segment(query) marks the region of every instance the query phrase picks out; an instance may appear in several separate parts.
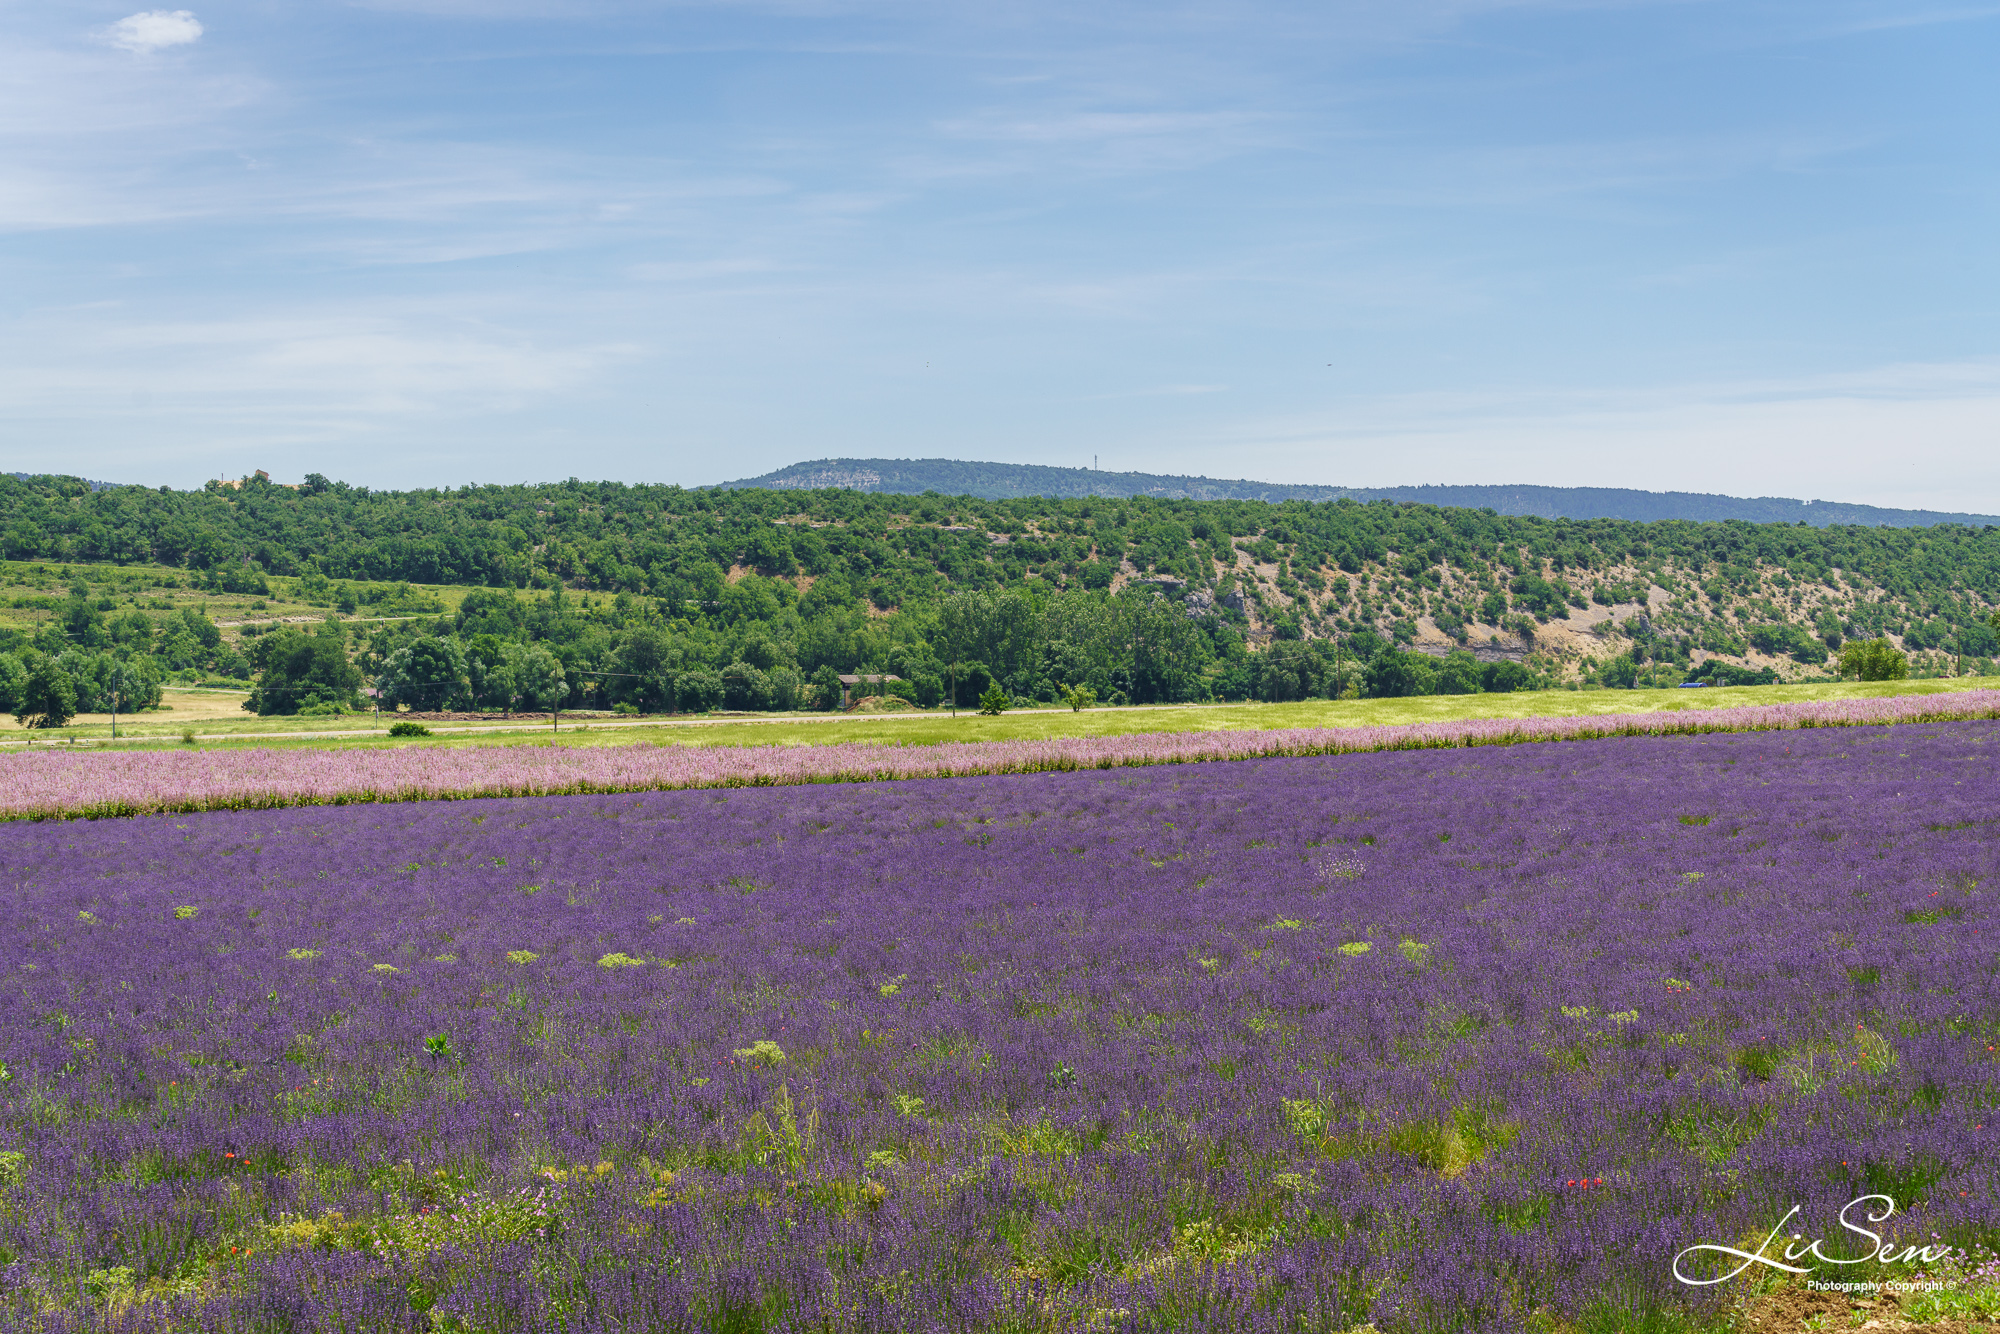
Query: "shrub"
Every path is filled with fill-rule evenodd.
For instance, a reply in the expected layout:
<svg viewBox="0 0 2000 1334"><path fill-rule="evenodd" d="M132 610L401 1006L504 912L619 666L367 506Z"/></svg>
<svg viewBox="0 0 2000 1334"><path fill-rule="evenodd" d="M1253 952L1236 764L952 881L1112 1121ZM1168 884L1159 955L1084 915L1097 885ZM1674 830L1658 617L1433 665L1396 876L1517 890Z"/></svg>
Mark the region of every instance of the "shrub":
<svg viewBox="0 0 2000 1334"><path fill-rule="evenodd" d="M979 697L979 710L982 715L996 716L1002 714L1011 704L1011 698L1003 687L996 682Z"/></svg>
<svg viewBox="0 0 2000 1334"><path fill-rule="evenodd" d="M392 737L427 737L432 735L431 731L421 723L406 720L393 723L388 730L388 735Z"/></svg>
<svg viewBox="0 0 2000 1334"><path fill-rule="evenodd" d="M1786 653L1802 663L1821 663L1827 659L1826 646L1803 627L1790 623L1755 626L1749 632L1750 642L1758 649L1771 654Z"/></svg>
<svg viewBox="0 0 2000 1334"><path fill-rule="evenodd" d="M1755 686L1775 684L1779 678L1775 669L1768 667L1754 669L1711 658L1693 669L1687 676L1688 681L1706 681L1718 686Z"/></svg>
<svg viewBox="0 0 2000 1334"><path fill-rule="evenodd" d="M777 1043L767 1039L753 1042L749 1047L734 1050L734 1055L740 1059L753 1064L772 1066L785 1063L788 1056Z"/></svg>

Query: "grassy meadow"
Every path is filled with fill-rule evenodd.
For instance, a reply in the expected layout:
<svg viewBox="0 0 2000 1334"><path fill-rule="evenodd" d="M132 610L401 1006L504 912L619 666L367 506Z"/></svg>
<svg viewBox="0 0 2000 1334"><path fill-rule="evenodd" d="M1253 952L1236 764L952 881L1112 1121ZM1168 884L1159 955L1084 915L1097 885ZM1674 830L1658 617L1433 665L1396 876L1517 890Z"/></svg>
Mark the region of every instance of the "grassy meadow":
<svg viewBox="0 0 2000 1334"><path fill-rule="evenodd" d="M242 710L245 691L169 687L161 708L119 719L117 746L182 745L188 732L202 745L335 746L516 744L527 738L572 745L656 744L730 746L868 741L915 745L962 741L1030 740L1175 732L1401 725L1468 719L1621 714L1941 693L1990 685L1990 678L1965 677L1891 682L1792 684L1738 688L1556 691L1360 700L1105 707L1076 712L1060 706L1013 710L996 717L942 710L887 714L741 714L634 718L611 714L567 714L554 730L544 714L505 721L430 723L433 737L387 738L388 716L256 717ZM68 727L28 733L8 718L0 718L0 747L39 744L107 746L113 744L108 714L79 715Z"/></svg>

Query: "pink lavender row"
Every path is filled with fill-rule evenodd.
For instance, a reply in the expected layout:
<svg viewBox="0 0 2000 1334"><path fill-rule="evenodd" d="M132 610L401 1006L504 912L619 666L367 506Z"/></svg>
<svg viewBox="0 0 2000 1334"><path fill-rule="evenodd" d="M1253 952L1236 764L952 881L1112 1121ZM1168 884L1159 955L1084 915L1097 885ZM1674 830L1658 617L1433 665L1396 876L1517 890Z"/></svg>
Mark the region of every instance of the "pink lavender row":
<svg viewBox="0 0 2000 1334"><path fill-rule="evenodd" d="M1870 1192L1896 1200L1884 1237L1967 1246L2000 1235L2000 978L1994 967L1998 723L1865 732L1790 731L996 778L234 812L0 829L0 1333L54 1330L696 1332L1314 1331L1706 1328L1755 1278L1695 1289L1675 1279L1675 1256L1774 1228L1844 1242L1840 1210ZM133 1289L106 1312L105 1275L125 1271Z"/></svg>
<svg viewBox="0 0 2000 1334"><path fill-rule="evenodd" d="M207 752L77 753L48 749L0 757L0 818L90 817L363 802L785 785L1022 773L1392 750L1447 748L1610 737L1857 726L2000 717L2000 690L1980 689L1954 693L1630 714L1483 719L1363 727L1143 733L1124 736L907 745L864 743L730 747L652 745L566 748L537 744L471 748L416 746L393 750L251 749Z"/></svg>

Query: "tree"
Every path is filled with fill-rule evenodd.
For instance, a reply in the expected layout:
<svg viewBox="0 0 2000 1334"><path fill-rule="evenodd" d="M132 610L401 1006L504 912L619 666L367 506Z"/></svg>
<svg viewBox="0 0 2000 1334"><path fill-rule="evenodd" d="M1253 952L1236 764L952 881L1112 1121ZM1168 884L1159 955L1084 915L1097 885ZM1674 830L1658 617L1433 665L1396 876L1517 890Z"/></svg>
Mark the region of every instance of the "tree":
<svg viewBox="0 0 2000 1334"><path fill-rule="evenodd" d="M71 585L68 597L59 614L59 623L73 644L82 647L95 647L104 642L105 636L103 614L91 599L89 585L81 580Z"/></svg>
<svg viewBox="0 0 2000 1334"><path fill-rule="evenodd" d="M442 710L467 693L468 685L464 648L454 636L419 639L396 650L385 662L377 682L385 708L406 704L418 711Z"/></svg>
<svg viewBox="0 0 2000 1334"><path fill-rule="evenodd" d="M16 721L27 728L55 728L64 726L76 714L76 690L68 675L53 658L40 656L28 666L26 678L16 694L13 711Z"/></svg>
<svg viewBox="0 0 2000 1334"><path fill-rule="evenodd" d="M1961 628L1957 634L1957 647L1962 654L1978 658L1990 658L2000 653L2000 631L1986 622L1975 622Z"/></svg>
<svg viewBox="0 0 2000 1334"><path fill-rule="evenodd" d="M310 636L288 626L258 641L252 652L262 670L244 707L262 716L339 712L356 707L363 679L360 671L348 660L344 633L338 624L329 622Z"/></svg>
<svg viewBox="0 0 2000 1334"><path fill-rule="evenodd" d="M969 703L975 703L995 681L994 675L983 662L973 660L959 662L956 677L957 694L953 698L953 706L965 706Z"/></svg>
<svg viewBox="0 0 2000 1334"><path fill-rule="evenodd" d="M1481 667L1474 655L1462 648L1449 653L1439 666L1436 689L1438 694L1461 695L1481 692Z"/></svg>
<svg viewBox="0 0 2000 1334"><path fill-rule="evenodd" d="M28 668L15 653L0 654L0 710L12 711L28 676Z"/></svg>
<svg viewBox="0 0 2000 1334"><path fill-rule="evenodd" d="M118 693L118 707L121 712L159 707L165 676L157 660L142 652L120 662L111 671L112 684Z"/></svg>
<svg viewBox="0 0 2000 1334"><path fill-rule="evenodd" d="M1065 688L1061 699L1077 713L1095 705L1097 698L1095 693L1089 686L1071 686Z"/></svg>
<svg viewBox="0 0 2000 1334"><path fill-rule="evenodd" d="M123 651L141 653L149 651L153 642L153 627L151 618L136 608L108 624L111 641Z"/></svg>
<svg viewBox="0 0 2000 1334"><path fill-rule="evenodd" d="M515 683L509 657L510 644L491 634L482 633L474 636L466 645L466 659L473 701L480 708L501 710L511 713L515 692Z"/></svg>
<svg viewBox="0 0 2000 1334"><path fill-rule="evenodd" d="M1190 697L1206 657L1207 643L1186 612L1184 604L1159 595L1133 592L1119 596L1111 603L1115 618L1115 649L1121 657L1129 654L1132 693L1143 702L1174 702ZM1316 654L1312 670L1315 682L1313 693L1318 693L1319 667ZM1302 641L1293 640L1290 645L1306 648Z"/></svg>
<svg viewBox="0 0 2000 1334"><path fill-rule="evenodd" d="M839 675L831 665L822 665L813 674L810 680L812 707L821 711L830 711L838 708L842 698L842 688Z"/></svg>
<svg viewBox="0 0 2000 1334"><path fill-rule="evenodd" d="M109 653L93 653L84 649L70 648L55 656L55 665L69 680L75 692L74 713L98 713L111 711L113 693L118 694L120 712L155 706L159 702L162 677L156 662L147 655L136 655L123 661Z"/></svg>
<svg viewBox="0 0 2000 1334"><path fill-rule="evenodd" d="M160 631L154 650L170 669L177 671L213 664L223 655L235 656L232 651L223 648L220 630L204 615L192 608L184 608L178 615L166 621Z"/></svg>
<svg viewBox="0 0 2000 1334"><path fill-rule="evenodd" d="M1482 685L1485 693L1510 693L1534 688L1535 675L1522 663L1510 660L1502 660L1486 664L1482 671Z"/></svg>
<svg viewBox="0 0 2000 1334"><path fill-rule="evenodd" d="M509 667L517 699L532 711L552 709L562 701L567 694L568 686L561 662L544 646L538 644L525 647L510 645L516 652L510 656Z"/></svg>
<svg viewBox="0 0 2000 1334"><path fill-rule="evenodd" d="M1608 660L1599 670L1598 675L1602 684L1609 688L1622 689L1634 689L1640 671L1630 653L1621 653Z"/></svg>
<svg viewBox="0 0 2000 1334"><path fill-rule="evenodd" d="M1301 641L1279 640L1256 656L1257 694L1266 702L1292 702L1312 698L1321 691L1321 660L1312 647Z"/></svg>
<svg viewBox="0 0 2000 1334"><path fill-rule="evenodd" d="M682 654L667 634L651 627L643 627L628 634L613 656L614 670L625 675L612 678L611 694L616 699L636 706L644 713L662 713L672 711L675 701L675 670L680 664Z"/></svg>
<svg viewBox="0 0 2000 1334"><path fill-rule="evenodd" d="M689 712L708 712L720 706L723 701L724 685L721 675L711 670L699 669L680 674L676 679L677 705L681 710Z"/></svg>
<svg viewBox="0 0 2000 1334"><path fill-rule="evenodd" d="M980 638L980 622L984 599L976 594L957 592L947 597L938 608L933 638L933 642L945 664L949 683L949 693L954 711L958 701L958 677L961 664L974 650Z"/></svg>
<svg viewBox="0 0 2000 1334"><path fill-rule="evenodd" d="M997 716L1003 713L1011 702L1006 690L996 681L989 689L980 696L979 705L981 715Z"/></svg>
<svg viewBox="0 0 2000 1334"><path fill-rule="evenodd" d="M1906 680L1908 673L1908 661L1906 655L1899 651L1884 637L1866 641L1849 641L1839 656L1838 667L1842 677L1853 674L1861 681Z"/></svg>
<svg viewBox="0 0 2000 1334"><path fill-rule="evenodd" d="M1017 593L989 594L959 590L947 595L938 606L933 641L953 681L953 702L960 700L959 685L965 683L978 690L978 684L969 682L968 663L975 663L996 681L1009 682L1029 671L1040 657L1039 642L1042 636L1042 620L1032 599Z"/></svg>
<svg viewBox="0 0 2000 1334"><path fill-rule="evenodd" d="M1367 666L1364 681L1365 693L1372 697L1389 698L1432 694L1437 674L1425 655L1385 647Z"/></svg>
<svg viewBox="0 0 2000 1334"><path fill-rule="evenodd" d="M729 709L751 711L764 710L771 707L771 682L766 673L747 663L739 661L727 667L722 674L725 704Z"/></svg>

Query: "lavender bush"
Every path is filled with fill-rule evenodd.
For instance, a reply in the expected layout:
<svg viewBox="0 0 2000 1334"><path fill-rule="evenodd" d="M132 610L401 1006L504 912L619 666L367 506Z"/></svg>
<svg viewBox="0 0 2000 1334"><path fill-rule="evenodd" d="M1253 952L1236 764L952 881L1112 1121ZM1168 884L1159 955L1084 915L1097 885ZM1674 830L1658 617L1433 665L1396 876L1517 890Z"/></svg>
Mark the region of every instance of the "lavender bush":
<svg viewBox="0 0 2000 1334"><path fill-rule="evenodd" d="M1885 1235L1972 1247L2000 1240L2000 1018L1993 915L1996 723L1725 734L899 783L238 812L0 828L7 897L0 923L0 1329L869 1331L1507 1329L1561 1320L1580 1330L1671 1329L1713 1318L1733 1289L1676 1282L1673 1258L1692 1244L1757 1242L1796 1204L1795 1230L1840 1248L1839 1207L1869 1191L1898 1201Z"/></svg>
<svg viewBox="0 0 2000 1334"><path fill-rule="evenodd" d="M1535 741L1819 728L2000 717L2000 691L1980 689L1953 693L1616 715L1469 719L1419 724L1172 733L904 746L880 743L730 747L639 745L580 748L535 744L453 749L247 749L207 752L74 752L49 747L0 756L0 819L94 816L410 800L777 785L1066 771L1265 757L1504 745Z"/></svg>

